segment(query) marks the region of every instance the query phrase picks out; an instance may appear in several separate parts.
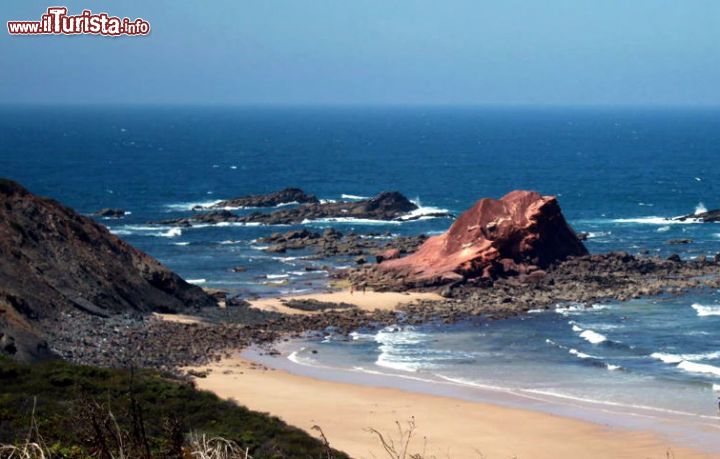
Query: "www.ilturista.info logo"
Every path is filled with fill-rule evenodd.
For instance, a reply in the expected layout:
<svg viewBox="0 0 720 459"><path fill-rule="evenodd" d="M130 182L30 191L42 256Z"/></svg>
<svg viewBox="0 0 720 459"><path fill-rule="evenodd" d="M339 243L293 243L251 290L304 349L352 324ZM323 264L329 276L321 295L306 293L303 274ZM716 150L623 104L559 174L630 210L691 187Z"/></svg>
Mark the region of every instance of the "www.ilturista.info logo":
<svg viewBox="0 0 720 459"><path fill-rule="evenodd" d="M46 14L43 14L39 21L7 21L9 35L48 35L61 34L70 35L85 34L111 36L119 36L126 35L131 36L146 35L150 34L150 23L141 18L133 19L110 16L106 13L93 13L89 10L83 10L81 14L68 16L66 7L49 7Z"/></svg>

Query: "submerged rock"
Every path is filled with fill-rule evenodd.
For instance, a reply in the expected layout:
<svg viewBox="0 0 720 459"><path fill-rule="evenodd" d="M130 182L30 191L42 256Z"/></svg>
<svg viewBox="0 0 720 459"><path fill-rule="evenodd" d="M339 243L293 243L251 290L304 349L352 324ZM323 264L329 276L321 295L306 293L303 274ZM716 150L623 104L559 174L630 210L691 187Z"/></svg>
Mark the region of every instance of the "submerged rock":
<svg viewBox="0 0 720 459"><path fill-rule="evenodd" d="M499 200L483 198L458 218L446 233L430 238L414 253L406 257L382 262L379 266L381 271L402 273L406 281L414 283L441 284L471 278L491 278L530 273L572 256L587 255L587 250L564 218L555 197L543 196L536 192L526 191L513 191Z"/></svg>
<svg viewBox="0 0 720 459"><path fill-rule="evenodd" d="M84 314L105 317L122 312L179 311L189 307L214 306L216 302L198 287L189 284L156 260L119 239L98 223L53 200L33 195L20 185L10 180L0 179L0 282L0 334L5 342L13 344L2 349L25 361L48 355L44 326L58 320L63 311L80 311Z"/></svg>

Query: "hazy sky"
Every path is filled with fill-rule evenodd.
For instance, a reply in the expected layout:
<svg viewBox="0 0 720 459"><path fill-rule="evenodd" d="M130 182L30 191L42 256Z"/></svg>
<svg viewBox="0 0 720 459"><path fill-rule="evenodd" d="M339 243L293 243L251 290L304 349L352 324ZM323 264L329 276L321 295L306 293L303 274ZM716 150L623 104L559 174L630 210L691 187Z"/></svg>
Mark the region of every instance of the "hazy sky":
<svg viewBox="0 0 720 459"><path fill-rule="evenodd" d="M67 1L1 0L3 30L0 37L0 103L51 103L352 104L535 104L720 105L720 0L430 0L231 0L213 1L181 0ZM73 14L87 8L119 16L143 17L153 25L149 37L110 38L90 36L8 36L5 21L38 19L50 5L66 5Z"/></svg>

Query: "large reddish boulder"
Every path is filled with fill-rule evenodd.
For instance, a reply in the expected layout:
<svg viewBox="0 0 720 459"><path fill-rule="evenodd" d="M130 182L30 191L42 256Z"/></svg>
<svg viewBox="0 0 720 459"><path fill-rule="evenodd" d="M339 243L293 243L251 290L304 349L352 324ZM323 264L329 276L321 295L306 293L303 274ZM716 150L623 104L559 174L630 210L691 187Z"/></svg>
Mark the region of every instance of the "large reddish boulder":
<svg viewBox="0 0 720 459"><path fill-rule="evenodd" d="M554 196L541 196L538 192L517 190L510 193L498 200L487 198L482 199L458 218L446 233L428 239L415 253L403 258L384 261L377 268L386 271L402 271L406 280L413 283L438 284L473 278L494 278L518 274L528 274L571 256L586 255L588 252L573 230L566 221Z"/></svg>

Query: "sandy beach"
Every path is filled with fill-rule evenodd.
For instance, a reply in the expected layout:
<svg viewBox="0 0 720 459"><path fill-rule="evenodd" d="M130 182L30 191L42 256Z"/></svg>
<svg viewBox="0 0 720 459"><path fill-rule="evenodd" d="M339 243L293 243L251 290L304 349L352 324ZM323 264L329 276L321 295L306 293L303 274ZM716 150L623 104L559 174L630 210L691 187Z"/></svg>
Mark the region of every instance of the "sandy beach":
<svg viewBox="0 0 720 459"><path fill-rule="evenodd" d="M233 357L202 369L211 369L207 377L195 379L199 388L211 391L224 398L233 399L251 409L270 413L315 435L312 426L319 425L333 446L357 458L388 457L377 438L368 429L373 428L398 442L396 421L405 425L413 417L417 427L410 447L411 453L425 453L425 457L472 458L545 458L550 459L603 458L710 458L715 456L673 444L653 432L620 430L597 424L536 412L394 389L325 381L277 370L239 357Z"/></svg>
<svg viewBox="0 0 720 459"><path fill-rule="evenodd" d="M317 311L303 311L283 305L282 300L315 300L323 302L340 303L347 303L352 304L365 311L382 310L395 310L401 305L410 303L420 300L434 300L441 299L439 294L427 292L392 292L358 291L352 292L346 289L341 291L322 293L318 293L303 295L266 298L250 301L251 307L262 310L291 314L317 314Z"/></svg>

